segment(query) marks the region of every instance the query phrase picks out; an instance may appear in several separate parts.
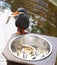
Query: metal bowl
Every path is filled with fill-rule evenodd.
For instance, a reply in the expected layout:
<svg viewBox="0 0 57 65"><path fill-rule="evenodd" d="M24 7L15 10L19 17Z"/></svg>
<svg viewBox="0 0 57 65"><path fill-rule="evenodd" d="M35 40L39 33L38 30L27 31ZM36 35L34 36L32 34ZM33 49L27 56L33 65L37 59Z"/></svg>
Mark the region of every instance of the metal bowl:
<svg viewBox="0 0 57 65"><path fill-rule="evenodd" d="M50 42L48 40L37 34L25 34L27 35L22 35L14 38L10 41L9 45L9 49L11 53L15 56L20 59L29 60L33 60L31 61L35 60L39 60L43 59L47 57L51 54L52 50L52 46Z"/></svg>

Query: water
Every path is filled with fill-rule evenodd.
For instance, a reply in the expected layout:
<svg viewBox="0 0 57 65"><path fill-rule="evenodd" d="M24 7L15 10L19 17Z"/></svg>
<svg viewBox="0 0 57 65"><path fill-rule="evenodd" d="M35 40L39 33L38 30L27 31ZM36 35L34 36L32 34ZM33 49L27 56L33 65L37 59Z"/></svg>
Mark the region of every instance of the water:
<svg viewBox="0 0 57 65"><path fill-rule="evenodd" d="M0 2L0 55L1 55L4 48L8 40L12 34L16 32L15 21L16 20L12 17L9 21L11 21L7 24L6 25L7 18L8 20L9 14L10 16L12 12L11 11L11 5L8 4L8 3L1 1ZM12 23L12 21L13 21L13 22Z"/></svg>
<svg viewBox="0 0 57 65"><path fill-rule="evenodd" d="M42 0L6 0L4 1L8 3L12 6L11 7L9 5L9 9L10 7L12 11L14 12L15 11L20 7L24 7L28 12L30 18L31 24L30 23L30 28L31 32L36 33L47 35L57 37L57 27L56 29L57 25L57 20L56 22L57 18L57 15L56 10L57 12L57 7L51 4L46 4L50 2L47 1L46 3ZM45 7L45 5L46 5L46 6ZM32 20L33 21L31 21L31 20Z"/></svg>
<svg viewBox="0 0 57 65"><path fill-rule="evenodd" d="M6 18L11 14L11 10L14 12L14 11L16 11L18 7L24 7L28 12L30 18L31 24L30 25L31 25L31 32L34 32L35 33L45 34L46 35L57 37L57 28L56 27L57 27L57 13L56 12L57 12L57 7L55 6L54 8L53 5L49 7L49 9L48 9L48 5L46 7L48 10L44 9L46 12L48 12L49 14L47 14L47 17L46 14L44 13L45 15L44 16L42 15L42 13L40 15L38 11L37 7L39 7L35 4L35 2L33 2L33 0L30 1L30 0L28 1L28 0L3 0L3 1L5 1L5 3L2 2L2 0L0 0L0 43L1 45L0 45L0 56L1 56L2 52L7 42L6 42L9 38L12 33L15 33L16 31L15 31L16 29L14 30L13 28L14 28L15 26L14 26L15 19L14 18L11 19L10 22L8 23L8 25L4 25L6 21ZM4 64L4 65L6 65L6 62L2 63L2 62L0 62L0 65ZM3 60L4 58L2 58L0 57L1 60ZM50 14L51 13L51 10L54 13ZM53 19L53 21L49 17L51 17ZM45 6L42 4L42 6ZM41 6L40 6L40 9L41 9ZM53 17L50 16L52 15ZM34 1L36 1L36 0L34 0ZM49 12L48 10L50 10ZM5 17L3 18L3 16ZM9 32L8 34L7 32ZM38 1L40 1L38 0ZM8 3L10 3L8 4ZM46 18L48 18L46 19ZM12 22L12 21L14 21ZM6 2L7 2L7 3ZM42 3L43 3L43 2ZM38 4L38 3L37 3ZM10 5L9 5L10 4ZM33 4L33 5L32 5ZM5 15L5 16L4 15ZM43 17L42 16L43 16ZM50 20L49 20L50 19ZM32 21L31 20L32 20ZM49 21L48 21L49 20ZM2 25L1 25L2 24ZM13 24L13 25L12 24ZM6 33L6 34L5 34ZM3 41L2 41L3 40ZM2 44L1 43L2 43Z"/></svg>
<svg viewBox="0 0 57 65"><path fill-rule="evenodd" d="M11 7L12 6L7 3L2 1L0 1L0 11L4 10L5 9L10 9Z"/></svg>

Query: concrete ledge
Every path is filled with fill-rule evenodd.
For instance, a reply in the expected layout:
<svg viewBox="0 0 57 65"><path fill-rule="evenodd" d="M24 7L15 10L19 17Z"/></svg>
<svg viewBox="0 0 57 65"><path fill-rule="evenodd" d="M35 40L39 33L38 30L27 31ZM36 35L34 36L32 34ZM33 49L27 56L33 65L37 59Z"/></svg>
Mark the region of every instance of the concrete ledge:
<svg viewBox="0 0 57 65"><path fill-rule="evenodd" d="M12 55L8 49L8 45L9 41L7 44L3 52L3 55L6 57L7 61L19 64L23 63L24 65L28 64L27 65L31 64L34 65L55 65L56 56L57 50L57 38L48 36L43 35L39 35L42 36L51 42L53 50L50 56L46 58L43 60L31 62L32 61L26 61L19 59ZM15 36L16 35L12 35L12 37L11 38ZM7 49L7 50L6 51L6 49Z"/></svg>

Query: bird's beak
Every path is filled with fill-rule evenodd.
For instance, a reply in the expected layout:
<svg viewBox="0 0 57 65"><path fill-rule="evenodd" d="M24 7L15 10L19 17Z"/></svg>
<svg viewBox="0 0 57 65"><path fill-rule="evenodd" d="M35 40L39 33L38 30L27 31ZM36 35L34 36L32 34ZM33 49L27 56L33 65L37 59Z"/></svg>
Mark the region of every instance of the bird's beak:
<svg viewBox="0 0 57 65"><path fill-rule="evenodd" d="M16 16L20 13L18 11L14 11L16 12L12 13L13 16Z"/></svg>

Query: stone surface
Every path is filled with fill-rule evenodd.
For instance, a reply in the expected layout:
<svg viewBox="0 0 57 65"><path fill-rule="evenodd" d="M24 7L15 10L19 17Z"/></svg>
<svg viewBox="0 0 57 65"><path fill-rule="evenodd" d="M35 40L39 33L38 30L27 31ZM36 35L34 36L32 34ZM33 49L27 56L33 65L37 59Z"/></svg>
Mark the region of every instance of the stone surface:
<svg viewBox="0 0 57 65"><path fill-rule="evenodd" d="M19 59L12 55L11 52L10 52L8 47L9 43L10 40L8 42L3 52L3 54L7 60L8 61L19 63L21 63L25 65L26 64L39 65L43 65L41 64L46 65L55 65L56 56L57 50L57 38L48 36L43 35L39 35L42 36L51 42L53 50L50 56L44 59L44 60L37 61L31 62L33 61L27 61ZM12 35L12 37L10 39L13 37L16 35Z"/></svg>

